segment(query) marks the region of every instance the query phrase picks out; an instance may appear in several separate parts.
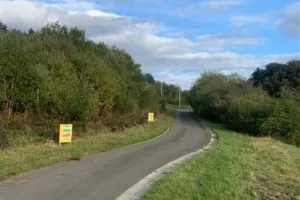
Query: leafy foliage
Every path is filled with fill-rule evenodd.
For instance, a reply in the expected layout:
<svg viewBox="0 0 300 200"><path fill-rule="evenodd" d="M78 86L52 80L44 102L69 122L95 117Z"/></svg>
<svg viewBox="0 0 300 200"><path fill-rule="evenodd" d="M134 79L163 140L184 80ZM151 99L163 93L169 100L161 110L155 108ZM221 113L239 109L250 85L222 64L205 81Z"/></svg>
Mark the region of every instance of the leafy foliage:
<svg viewBox="0 0 300 200"><path fill-rule="evenodd" d="M259 129L262 123L269 117L272 112L273 106L273 101L264 91L256 90L252 92L244 95L233 98L230 104L227 114L225 122L226 126L232 129L243 132L250 133L257 135L260 135Z"/></svg>
<svg viewBox="0 0 300 200"><path fill-rule="evenodd" d="M236 74L232 74L227 76L221 73L209 72L202 74L202 76L195 83L191 89L190 94L190 99L191 105L196 113L199 116L213 120L219 121L223 120L228 110L230 101L233 97L238 96L244 94L249 90L251 90L251 86L249 85L247 81L240 76Z"/></svg>
<svg viewBox="0 0 300 200"><path fill-rule="evenodd" d="M0 30L7 30L7 25L2 23L2 21L0 21Z"/></svg>
<svg viewBox="0 0 300 200"><path fill-rule="evenodd" d="M182 100L182 104L185 105L189 105L190 101L190 94L189 90L183 90L181 94L183 94L181 96Z"/></svg>
<svg viewBox="0 0 300 200"><path fill-rule="evenodd" d="M165 103L163 104L169 104L178 105L179 101L179 91L181 91L181 88L177 85L172 84L168 84L164 82L160 82L158 81L155 83L156 87L156 92L160 94L162 99L164 99L160 101ZM182 93L181 95L181 99L183 97ZM183 101L182 103L184 103Z"/></svg>
<svg viewBox="0 0 300 200"><path fill-rule="evenodd" d="M29 30L28 34L15 30L7 30L5 25L1 23L0 34L0 102L1 126L0 135L1 141L16 134L24 134L27 127L42 127L36 131L42 133L42 129L46 130L48 126L54 127L60 123L74 123L84 131L90 123L96 123L114 130L140 123L145 123L147 112L161 112L161 98L154 79L151 74L142 74L140 64L136 63L126 51L108 46L103 43L95 43L86 39L85 31L77 28L69 28L58 23L49 24L38 31ZM54 133L47 136L54 137ZM18 125L18 131L14 131ZM10 123L13 119L14 123Z"/></svg>
<svg viewBox="0 0 300 200"><path fill-rule="evenodd" d="M179 95L180 87L177 85L169 84L171 85L163 84L163 95L167 102L167 103L171 104L178 105L179 101Z"/></svg>
<svg viewBox="0 0 300 200"><path fill-rule="evenodd" d="M286 142L300 146L299 137L300 139L300 98L300 61L293 60L285 64L271 63L266 66L266 69L256 69L250 80L245 80L236 74L226 75L220 73L208 72L203 74L195 83L190 91L189 100L191 105L198 116L216 121L221 121L228 127L235 130L256 135L265 135L280 139Z"/></svg>
<svg viewBox="0 0 300 200"><path fill-rule="evenodd" d="M295 145L300 146L300 109L298 105L293 101L289 100L278 100L274 108L274 110L272 114L266 119L262 125L261 124L260 130L263 135L265 135L281 139L282 140Z"/></svg>
<svg viewBox="0 0 300 200"><path fill-rule="evenodd" d="M285 87L289 88L300 89L300 60L292 60L286 64L272 63L268 64L265 69L260 69L258 68L253 72L251 80L253 81L253 85L256 87L260 86L268 92L271 96L280 97L280 93L281 93L283 88Z"/></svg>

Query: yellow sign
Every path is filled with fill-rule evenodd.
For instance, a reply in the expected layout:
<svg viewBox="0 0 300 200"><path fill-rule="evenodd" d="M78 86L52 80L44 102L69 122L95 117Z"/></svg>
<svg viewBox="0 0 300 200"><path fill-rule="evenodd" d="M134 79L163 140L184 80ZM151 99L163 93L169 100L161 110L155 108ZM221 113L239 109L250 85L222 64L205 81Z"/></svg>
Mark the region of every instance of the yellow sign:
<svg viewBox="0 0 300 200"><path fill-rule="evenodd" d="M154 113L148 113L148 121L154 121Z"/></svg>
<svg viewBox="0 0 300 200"><path fill-rule="evenodd" d="M60 124L59 139L59 143L70 143L72 139L72 131L73 125L71 124Z"/></svg>

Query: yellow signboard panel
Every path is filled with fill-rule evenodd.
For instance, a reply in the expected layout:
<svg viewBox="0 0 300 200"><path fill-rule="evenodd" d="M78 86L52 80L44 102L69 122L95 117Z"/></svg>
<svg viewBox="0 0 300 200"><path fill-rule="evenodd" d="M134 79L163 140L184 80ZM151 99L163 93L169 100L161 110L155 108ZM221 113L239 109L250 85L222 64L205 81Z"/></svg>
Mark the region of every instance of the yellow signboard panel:
<svg viewBox="0 0 300 200"><path fill-rule="evenodd" d="M59 143L70 143L72 139L72 133L73 125L71 124L60 124L59 139Z"/></svg>
<svg viewBox="0 0 300 200"><path fill-rule="evenodd" d="M148 113L148 121L154 121L154 113Z"/></svg>

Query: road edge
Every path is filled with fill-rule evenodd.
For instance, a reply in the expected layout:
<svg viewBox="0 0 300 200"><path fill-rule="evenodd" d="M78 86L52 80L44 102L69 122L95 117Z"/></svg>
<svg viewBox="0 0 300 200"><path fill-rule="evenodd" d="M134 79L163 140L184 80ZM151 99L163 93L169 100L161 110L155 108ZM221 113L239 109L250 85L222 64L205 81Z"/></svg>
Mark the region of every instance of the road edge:
<svg viewBox="0 0 300 200"><path fill-rule="evenodd" d="M171 127L173 122L172 122L169 127L168 127L166 131L159 135L154 138L147 140L136 143L130 144L125 146L125 147L132 146L144 143L147 143L155 140L163 136L167 133L168 133ZM176 111L173 117L173 119L174 119L177 113Z"/></svg>
<svg viewBox="0 0 300 200"><path fill-rule="evenodd" d="M58 162L48 165L44 165L46 166L36 168L22 172L2 178L0 176L0 185L9 180L13 178L21 177L28 173L39 170L45 168L52 167L59 164L66 163L74 162L74 160L70 160L68 159L66 160L58 161ZM167 129L167 130L154 138L139 142L130 144L123 146L117 147L109 150L107 151L112 151L118 149L125 148L131 146L138 145L143 143L147 143L156 140L161 137L168 133L173 122L172 122L170 126ZM86 157L91 156L100 153L108 152L106 151L99 151L87 155L83 155L80 159L80 161L82 157Z"/></svg>
<svg viewBox="0 0 300 200"><path fill-rule="evenodd" d="M130 144L123 147L125 147L132 146L144 143L147 143L155 140L163 136L167 133L169 132L170 128L169 126L166 131L154 138L147 140L136 143Z"/></svg>
<svg viewBox="0 0 300 200"><path fill-rule="evenodd" d="M207 126L205 124L202 120L200 120L200 124L210 133L211 137L209 144L204 147L199 149L196 151L183 156L176 159L166 164L152 172L143 178L134 185L127 190L118 197L117 196L116 200L140 200L146 193L146 192L150 190L158 180L165 176L170 172L177 168L180 165L192 159L201 154L205 153L209 150L216 146L218 138L216 133Z"/></svg>

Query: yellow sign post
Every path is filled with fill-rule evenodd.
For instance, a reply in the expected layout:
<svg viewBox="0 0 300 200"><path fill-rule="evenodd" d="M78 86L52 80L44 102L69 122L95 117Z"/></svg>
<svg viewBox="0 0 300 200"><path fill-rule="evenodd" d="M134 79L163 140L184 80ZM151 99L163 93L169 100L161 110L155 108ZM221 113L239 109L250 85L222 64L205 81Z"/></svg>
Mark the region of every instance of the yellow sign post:
<svg viewBox="0 0 300 200"><path fill-rule="evenodd" d="M154 113L148 113L148 121L154 121Z"/></svg>
<svg viewBox="0 0 300 200"><path fill-rule="evenodd" d="M72 139L72 133L73 125L71 124L60 124L59 139L59 144L64 143L70 143Z"/></svg>

